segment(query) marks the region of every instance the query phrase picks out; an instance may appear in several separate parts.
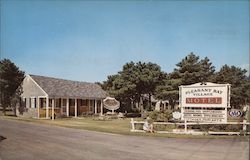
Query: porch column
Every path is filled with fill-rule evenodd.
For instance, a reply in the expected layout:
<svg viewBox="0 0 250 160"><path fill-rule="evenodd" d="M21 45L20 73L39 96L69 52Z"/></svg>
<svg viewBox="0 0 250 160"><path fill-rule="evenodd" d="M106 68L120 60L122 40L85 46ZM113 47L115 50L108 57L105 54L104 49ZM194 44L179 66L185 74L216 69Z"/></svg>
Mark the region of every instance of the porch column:
<svg viewBox="0 0 250 160"><path fill-rule="evenodd" d="M36 102L37 110L37 114L38 112L37 118L40 118L40 109L39 102L40 100L38 96Z"/></svg>
<svg viewBox="0 0 250 160"><path fill-rule="evenodd" d="M75 117L77 117L77 99L75 99Z"/></svg>
<svg viewBox="0 0 250 160"><path fill-rule="evenodd" d="M68 118L69 116L69 98L67 98L66 107L66 114Z"/></svg>
<svg viewBox="0 0 250 160"><path fill-rule="evenodd" d="M94 113L97 114L97 100L95 98L94 102L95 100L94 105Z"/></svg>
<svg viewBox="0 0 250 160"><path fill-rule="evenodd" d="M47 95L46 100L46 117L48 120L49 116L49 97Z"/></svg>
<svg viewBox="0 0 250 160"><path fill-rule="evenodd" d="M101 117L103 114L103 100L101 100Z"/></svg>
<svg viewBox="0 0 250 160"><path fill-rule="evenodd" d="M60 98L60 104L61 116L63 113L63 106L62 108L63 102L62 104L63 100L64 99Z"/></svg>
<svg viewBox="0 0 250 160"><path fill-rule="evenodd" d="M52 99L52 120L54 120L55 116L54 118L54 113L55 103L55 99Z"/></svg>

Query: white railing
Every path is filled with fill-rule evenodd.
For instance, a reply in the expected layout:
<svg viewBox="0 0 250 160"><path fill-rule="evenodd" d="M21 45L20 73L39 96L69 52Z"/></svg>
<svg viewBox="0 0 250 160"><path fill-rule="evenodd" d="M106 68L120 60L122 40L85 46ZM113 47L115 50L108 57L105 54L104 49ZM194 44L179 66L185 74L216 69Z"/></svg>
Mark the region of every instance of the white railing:
<svg viewBox="0 0 250 160"><path fill-rule="evenodd" d="M201 123L189 122L185 121L184 123L180 123L162 122L153 122L152 125L178 125L183 126L184 124L184 130L178 129L174 129L171 131L154 131L157 133L167 133L184 134L206 134L206 133L210 134L227 135L239 135L242 133L240 132L218 132L210 131L206 132L189 130L187 128L188 125L198 125L215 124L228 124L242 125L242 130L245 131L245 134L250 134L250 132L246 132L247 126L248 125L250 125L250 123L245 120L242 122L236 122L218 123ZM135 125L137 124L141 124L143 125L147 122L143 121L135 121L132 117L130 122L132 127L131 132L146 132L146 131L142 129L136 129Z"/></svg>

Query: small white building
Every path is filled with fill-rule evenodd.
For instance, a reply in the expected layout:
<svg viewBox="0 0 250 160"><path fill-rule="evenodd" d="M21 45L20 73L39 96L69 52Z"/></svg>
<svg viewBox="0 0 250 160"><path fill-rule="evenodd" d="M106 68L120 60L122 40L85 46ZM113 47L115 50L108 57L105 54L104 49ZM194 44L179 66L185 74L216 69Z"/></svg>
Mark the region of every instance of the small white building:
<svg viewBox="0 0 250 160"><path fill-rule="evenodd" d="M23 92L21 96L23 103L23 110L21 113L19 108L17 114L18 116L24 115L32 117L43 118L50 118L54 119L54 116L65 116L67 117L72 116L77 117L78 115L91 114L103 114L103 99L107 98L107 93L98 85L93 83L81 82L61 79L49 77L33 75L27 75L24 80L22 84Z"/></svg>

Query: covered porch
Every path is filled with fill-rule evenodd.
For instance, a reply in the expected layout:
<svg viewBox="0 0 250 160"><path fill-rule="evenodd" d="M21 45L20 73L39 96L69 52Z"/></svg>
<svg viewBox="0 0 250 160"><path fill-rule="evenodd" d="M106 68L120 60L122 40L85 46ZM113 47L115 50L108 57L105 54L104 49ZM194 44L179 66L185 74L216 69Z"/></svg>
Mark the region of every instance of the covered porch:
<svg viewBox="0 0 250 160"><path fill-rule="evenodd" d="M76 117L86 115L91 115L98 114L102 115L103 113L103 103L102 99L81 98L62 98L42 97L32 97L34 98L29 98L29 104L25 103L27 108L27 105L31 105L28 107L35 108L37 112L37 118L45 118L54 120L57 117Z"/></svg>

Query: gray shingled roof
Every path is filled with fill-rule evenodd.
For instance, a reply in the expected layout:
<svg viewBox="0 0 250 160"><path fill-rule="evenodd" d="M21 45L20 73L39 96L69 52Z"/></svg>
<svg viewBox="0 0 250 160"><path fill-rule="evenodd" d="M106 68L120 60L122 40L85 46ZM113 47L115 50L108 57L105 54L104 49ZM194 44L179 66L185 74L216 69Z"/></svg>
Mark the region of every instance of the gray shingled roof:
<svg viewBox="0 0 250 160"><path fill-rule="evenodd" d="M77 98L88 98L92 99L96 98L99 99L104 98L108 95L107 94L99 85L92 83L83 82L67 80L49 77L34 75L30 75L35 82L51 97L58 97L64 98L62 97Z"/></svg>

